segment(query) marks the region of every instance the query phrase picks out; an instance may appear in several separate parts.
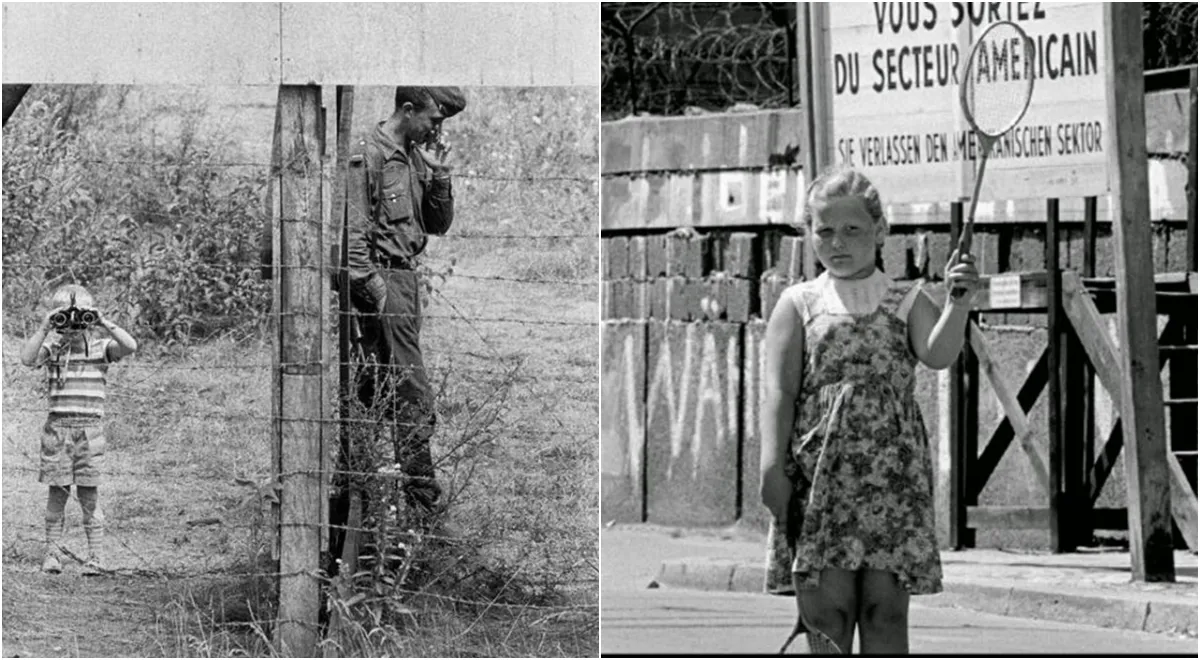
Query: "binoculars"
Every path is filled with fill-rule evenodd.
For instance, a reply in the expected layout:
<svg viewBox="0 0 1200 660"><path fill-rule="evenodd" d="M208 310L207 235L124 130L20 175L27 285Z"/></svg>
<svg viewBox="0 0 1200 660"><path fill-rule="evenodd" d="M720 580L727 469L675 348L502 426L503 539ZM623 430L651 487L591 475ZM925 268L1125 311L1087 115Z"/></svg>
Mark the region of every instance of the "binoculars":
<svg viewBox="0 0 1200 660"><path fill-rule="evenodd" d="M65 309L55 312L50 319L52 327L56 330L81 330L89 328L99 322L100 316L96 310L76 307L74 295L72 296L71 305Z"/></svg>

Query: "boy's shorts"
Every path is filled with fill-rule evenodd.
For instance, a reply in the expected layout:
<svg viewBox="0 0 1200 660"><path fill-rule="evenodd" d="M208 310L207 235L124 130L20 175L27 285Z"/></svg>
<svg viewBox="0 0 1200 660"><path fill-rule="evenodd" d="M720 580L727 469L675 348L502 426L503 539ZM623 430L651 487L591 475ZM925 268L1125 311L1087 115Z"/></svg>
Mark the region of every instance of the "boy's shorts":
<svg viewBox="0 0 1200 660"><path fill-rule="evenodd" d="M50 420L43 426L39 482L54 486L100 486L106 443L103 426L99 424L81 425L77 424L65 424Z"/></svg>

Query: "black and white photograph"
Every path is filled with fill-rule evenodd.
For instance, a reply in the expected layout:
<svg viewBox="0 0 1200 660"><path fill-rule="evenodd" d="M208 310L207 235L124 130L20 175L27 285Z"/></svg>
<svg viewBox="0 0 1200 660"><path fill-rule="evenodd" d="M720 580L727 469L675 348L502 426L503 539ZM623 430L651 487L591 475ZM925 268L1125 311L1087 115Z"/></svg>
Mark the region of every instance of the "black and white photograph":
<svg viewBox="0 0 1200 660"><path fill-rule="evenodd" d="M213 3L3 4L3 655L9 657L591 657L598 656L598 4Z"/></svg>
<svg viewBox="0 0 1200 660"><path fill-rule="evenodd" d="M0 2L3 76L0 455L0 655L7 657L328 657L1195 656L1197 648L1197 4L1180 2L582 2Z"/></svg>
<svg viewBox="0 0 1200 660"><path fill-rule="evenodd" d="M1188 3L603 3L601 7L601 654L606 655L1183 655L1197 653L1196 5Z"/></svg>

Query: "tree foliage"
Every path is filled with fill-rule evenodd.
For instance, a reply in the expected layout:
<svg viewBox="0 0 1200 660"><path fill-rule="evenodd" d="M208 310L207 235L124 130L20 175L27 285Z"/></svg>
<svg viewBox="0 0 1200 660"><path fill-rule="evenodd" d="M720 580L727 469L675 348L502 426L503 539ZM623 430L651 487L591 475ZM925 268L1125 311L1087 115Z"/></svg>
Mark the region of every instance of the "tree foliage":
<svg viewBox="0 0 1200 660"><path fill-rule="evenodd" d="M258 278L257 252L266 169L224 165L225 151L215 140L198 138L205 107L183 104L178 112L178 139L157 141L143 127L154 118L124 108L128 88L35 86L4 129L3 197L4 314L19 327L36 322L48 295L59 285L73 281L91 288L104 312L141 336L171 342L184 342L233 331L245 333L261 324L269 307L269 287Z"/></svg>

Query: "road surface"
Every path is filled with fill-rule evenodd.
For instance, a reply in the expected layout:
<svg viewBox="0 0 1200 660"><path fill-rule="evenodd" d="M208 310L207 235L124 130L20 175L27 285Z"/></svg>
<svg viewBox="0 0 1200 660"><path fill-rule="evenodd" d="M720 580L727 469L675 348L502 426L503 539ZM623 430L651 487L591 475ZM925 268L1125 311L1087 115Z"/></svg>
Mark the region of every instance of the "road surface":
<svg viewBox="0 0 1200 660"><path fill-rule="evenodd" d="M635 526L606 529L602 532L601 647L602 654L775 654L790 632L796 612L793 599L756 594L663 589L647 589L663 560L694 556L744 555L758 547L758 542L658 530ZM910 607L910 652L916 654L1097 654L1197 655L1197 639L993 615L966 610L922 606L917 596ZM790 651L799 654L806 653L804 638L797 638Z"/></svg>

